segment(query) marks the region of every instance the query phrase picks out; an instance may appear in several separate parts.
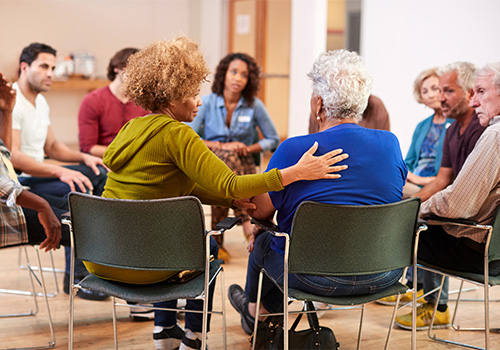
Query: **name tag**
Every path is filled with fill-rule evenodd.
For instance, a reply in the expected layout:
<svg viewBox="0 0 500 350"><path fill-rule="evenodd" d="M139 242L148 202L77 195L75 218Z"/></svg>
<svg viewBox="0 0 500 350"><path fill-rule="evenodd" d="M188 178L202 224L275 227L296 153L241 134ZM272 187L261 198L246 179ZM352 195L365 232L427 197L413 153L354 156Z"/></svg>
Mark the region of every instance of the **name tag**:
<svg viewBox="0 0 500 350"><path fill-rule="evenodd" d="M243 123L247 123L251 121L251 116L239 116L238 121Z"/></svg>

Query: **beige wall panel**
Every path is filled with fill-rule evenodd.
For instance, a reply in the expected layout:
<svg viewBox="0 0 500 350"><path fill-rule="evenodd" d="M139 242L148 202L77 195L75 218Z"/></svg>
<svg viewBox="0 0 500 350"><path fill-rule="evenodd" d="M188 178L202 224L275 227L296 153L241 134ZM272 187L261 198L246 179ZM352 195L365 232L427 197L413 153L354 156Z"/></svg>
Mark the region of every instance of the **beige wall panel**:
<svg viewBox="0 0 500 350"><path fill-rule="evenodd" d="M288 74L290 67L290 39L291 17L291 5L289 1L275 0L270 0L267 5L267 36L266 40L267 44L266 51L266 73L275 74Z"/></svg>
<svg viewBox="0 0 500 350"><path fill-rule="evenodd" d="M256 20L256 0L242 0L234 2L234 7L233 28L231 28L232 32L232 44L233 52L241 52L246 53L255 58L256 49L255 46L256 34L255 30Z"/></svg>
<svg viewBox="0 0 500 350"><path fill-rule="evenodd" d="M328 8L327 25L329 30L334 29L340 30L344 30L346 25L346 0L328 0Z"/></svg>
<svg viewBox="0 0 500 350"><path fill-rule="evenodd" d="M201 0L88 0L84 1L70 0L0 0L0 12L2 16L0 23L0 42L2 46L0 53L0 71L11 79L16 76L19 55L23 47L32 42L43 42L52 46L61 54L68 54L74 52L92 52L97 58L96 77L105 77L107 64L114 53L122 48L132 46L141 47L155 40L169 39L181 34L185 34L197 40L200 32L199 23L200 12L194 11ZM52 91L46 94L51 108L52 125L57 138L65 143L74 144L78 143L77 115L80 103L87 92L78 90L70 92Z"/></svg>
<svg viewBox="0 0 500 350"><path fill-rule="evenodd" d="M265 104L270 116L276 127L279 136L283 139L287 138L288 132L288 116L289 84L289 79L277 78L271 78L264 80L266 81L265 98Z"/></svg>
<svg viewBox="0 0 500 350"><path fill-rule="evenodd" d="M266 22L267 32L265 54L265 74L271 77L263 79L264 89L264 97L266 106L281 138L286 138L288 129L289 82L288 76L290 69L290 39L291 17L291 1L272 0L267 3L267 15ZM273 75L281 75L285 77L273 77Z"/></svg>

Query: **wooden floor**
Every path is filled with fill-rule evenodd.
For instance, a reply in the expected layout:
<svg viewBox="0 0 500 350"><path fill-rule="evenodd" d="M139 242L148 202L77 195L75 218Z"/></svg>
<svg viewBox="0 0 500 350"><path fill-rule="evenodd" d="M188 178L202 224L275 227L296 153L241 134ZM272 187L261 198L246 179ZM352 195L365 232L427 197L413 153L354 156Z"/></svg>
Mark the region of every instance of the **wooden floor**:
<svg viewBox="0 0 500 350"><path fill-rule="evenodd" d="M96 302L76 299L75 314L75 349L107 350L113 348L113 336L111 316L111 307L109 302ZM45 345L48 340L48 327L46 321L46 311L42 301L39 297L40 313L34 317L0 318L0 348L25 347L36 345ZM153 322L142 323L132 322L128 317L128 308L118 308L118 320L119 345L121 349L154 349L152 337ZM363 349L383 349L392 308L373 303L368 305L365 317L361 345ZM241 228L238 227L225 234L226 246L233 258L225 267L226 291L229 284L236 283L244 286L247 259L246 244ZM342 349L355 349L359 316L359 310L343 310L328 313L319 320L321 324L329 327L334 331ZM0 288L28 288L29 284L26 271L22 271L17 266L19 248L0 249ZM63 275L59 273L57 277L60 287L59 295L50 299L50 306L55 325L57 350L67 348L68 311L69 297L63 293L61 287ZM249 349L248 337L241 328L239 316L226 300L227 316L227 333L228 349ZM0 314L20 310L30 310L32 301L26 297L0 294ZM482 303L468 302L463 304L458 319L468 324L481 325L483 314ZM458 332L450 330L439 330L437 335L463 341L469 341L479 346L484 346L483 332ZM410 332L394 328L390 345L390 349L410 349ZM222 345L220 316L214 316L208 343L210 349L221 349ZM428 340L426 332L418 332L417 349L440 349L457 348L452 346L447 346ZM492 326L500 326L500 305L493 302L490 306ZM64 252L60 248L54 255L57 267L64 268ZM500 334L491 335L491 349L500 349ZM220 283L213 303L216 308L221 307ZM481 297L483 291L479 289L465 294L467 298ZM50 290L54 289L54 279L47 272L45 276ZM492 298L500 298L500 288L492 288ZM48 266L48 253L42 253L44 264ZM456 288L457 282L451 281L451 289Z"/></svg>

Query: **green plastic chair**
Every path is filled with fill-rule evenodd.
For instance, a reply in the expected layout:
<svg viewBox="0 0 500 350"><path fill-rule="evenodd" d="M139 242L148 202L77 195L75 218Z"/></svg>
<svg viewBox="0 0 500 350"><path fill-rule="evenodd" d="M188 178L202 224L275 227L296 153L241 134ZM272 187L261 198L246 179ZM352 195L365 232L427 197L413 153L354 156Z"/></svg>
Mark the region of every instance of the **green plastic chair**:
<svg viewBox="0 0 500 350"><path fill-rule="evenodd" d="M429 338L439 342L477 349L490 349L489 342L490 332L500 333L500 328L490 328L489 315L489 288L500 285L500 276L493 276L489 274L489 263L500 260L500 210L498 210L491 225L481 225L474 221L463 219L452 219L433 216L425 218L427 225L452 225L487 230L484 258L484 274L479 274L454 270L449 269L430 264L420 259L418 261L418 267L428 271L434 272L442 275L441 284L439 288L438 297L439 300L446 275L461 280L459 291L451 323L454 330L461 331L484 331L485 335L485 346L484 348L464 343L456 342L446 339L438 338L435 334L431 334L433 330L432 328L438 304L436 304L428 333ZM484 299L480 300L484 303L484 328L468 327L461 327L455 323L457 312L461 297L464 282L468 282L480 286L484 288Z"/></svg>
<svg viewBox="0 0 500 350"><path fill-rule="evenodd" d="M282 290L289 291L284 294L283 307L284 313L276 313L268 315L284 315L284 328L288 329L288 315L303 311L289 312L289 301L316 301L328 304L344 306L343 308L361 308L360 325L358 335L357 348L360 348L362 325L365 304L392 295L398 295L397 304L401 293L409 291L408 287L398 282L384 291L368 295L328 297L311 294L288 287L288 274L304 274L338 276L361 275L384 272L416 265L416 248L418 244L418 236L421 231L426 229L425 225L418 225L418 215L420 204L420 198L412 198L400 202L383 205L360 206L327 204L308 201L301 203L294 216L290 237L285 233L270 231L275 236L282 237L286 240L284 259L284 280ZM264 274L271 278L263 268L259 277L256 320L259 316L258 311L260 306L261 290ZM385 346L387 348L398 304L395 305ZM416 328L412 327L412 349L416 349ZM284 349L288 349L288 332L284 332ZM415 316L416 294L414 290L413 311ZM258 322L255 322L254 334L256 334ZM340 309L336 308L324 311Z"/></svg>
<svg viewBox="0 0 500 350"><path fill-rule="evenodd" d="M206 349L207 317L209 313L222 315L224 349L226 345L226 337L224 277L221 284L222 293L222 311L208 311L209 284L214 283L219 272L223 278L222 260L214 260L210 262L210 236L222 233L223 229L206 233L202 205L196 197L185 197L151 200L122 200L105 198L72 192L69 196L70 220L66 219L62 221L71 227L72 261L71 268L73 272L75 259L116 267L147 271L170 270L199 270L204 272L187 282L174 284L167 282L143 285L121 283L102 279L90 274L75 286L71 273L71 280L69 334L69 349L73 348L74 295L81 287L110 295L113 307L114 347L118 348L116 321L116 306L130 306L127 304L117 303L115 298L138 303L137 306L155 309L142 304L179 299L200 299L204 301L203 311L187 311L203 313L203 326L202 349ZM182 309L163 309L168 311L187 312Z"/></svg>

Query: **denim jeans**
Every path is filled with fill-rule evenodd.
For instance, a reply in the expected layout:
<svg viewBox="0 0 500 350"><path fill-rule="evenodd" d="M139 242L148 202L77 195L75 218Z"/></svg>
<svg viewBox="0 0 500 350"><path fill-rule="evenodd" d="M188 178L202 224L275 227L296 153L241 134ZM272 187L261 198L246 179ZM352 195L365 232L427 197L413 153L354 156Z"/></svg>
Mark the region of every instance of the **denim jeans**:
<svg viewBox="0 0 500 350"><path fill-rule="evenodd" d="M326 276L299 274L289 274L289 287L314 294L325 296L341 296L367 294L372 294L380 291L392 285L398 281L402 275L404 269L399 269L388 272L358 276ZM271 249L272 235L266 231L257 237L253 251L250 255L247 270L247 275L245 292L250 302L256 302L257 297L258 281L260 269L264 267L271 277L277 281L281 286L283 282L283 256L279 253ZM265 308L271 312L277 312L281 311L283 302L283 295L278 287L272 282L268 278L264 278L262 292L262 302Z"/></svg>
<svg viewBox="0 0 500 350"><path fill-rule="evenodd" d="M177 318L177 313L173 311L169 311L155 310L155 315L154 326L170 327L176 324ZM203 313L192 313L186 312L185 317L185 328L195 332L202 332ZM196 310L203 311L203 300L198 300L188 299L185 308L187 310ZM170 300L172 301L159 302L152 304L156 307L169 308L177 308L177 300ZM218 245L212 236L210 242L210 251L216 260L218 257ZM211 311L212 309L213 298L215 286L215 282L209 286L208 310ZM207 324L207 333L210 328L210 320L211 316L209 313Z"/></svg>
<svg viewBox="0 0 500 350"><path fill-rule="evenodd" d="M19 177L19 182L24 186L30 187L31 191L37 193L46 194L58 197L66 197L70 191L70 187L65 183L56 178L34 177L24 177ZM65 166L63 167L80 172L89 178L93 186L93 194L99 196L102 194L107 178L107 171L101 166L97 166L101 174L96 175L92 169L84 164L77 165ZM77 192L81 192L80 188L75 184Z"/></svg>

